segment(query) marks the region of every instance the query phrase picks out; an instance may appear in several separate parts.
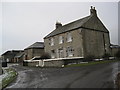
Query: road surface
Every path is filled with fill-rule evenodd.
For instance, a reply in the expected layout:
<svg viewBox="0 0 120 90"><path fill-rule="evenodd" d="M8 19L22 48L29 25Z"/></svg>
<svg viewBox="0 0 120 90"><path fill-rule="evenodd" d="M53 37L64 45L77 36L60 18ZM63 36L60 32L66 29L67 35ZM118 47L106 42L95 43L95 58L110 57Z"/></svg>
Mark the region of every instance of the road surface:
<svg viewBox="0 0 120 90"><path fill-rule="evenodd" d="M120 62L114 62L112 63L100 64L87 66L75 67L57 68L46 68L30 67L26 67L19 65L15 65L11 67L15 68L18 72L18 76L16 80L14 81L8 86L5 88L115 88L116 86L114 85L115 77L119 70L120 66Z"/></svg>

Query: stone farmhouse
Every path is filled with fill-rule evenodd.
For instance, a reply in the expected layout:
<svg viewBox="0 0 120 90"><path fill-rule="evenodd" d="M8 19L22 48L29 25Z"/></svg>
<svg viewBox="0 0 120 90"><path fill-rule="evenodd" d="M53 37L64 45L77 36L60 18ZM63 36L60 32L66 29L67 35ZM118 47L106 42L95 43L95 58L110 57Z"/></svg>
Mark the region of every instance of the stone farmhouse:
<svg viewBox="0 0 120 90"><path fill-rule="evenodd" d="M41 56L44 52L44 43L42 42L35 42L35 43L24 49L24 60L32 59L33 57L37 56Z"/></svg>
<svg viewBox="0 0 120 90"><path fill-rule="evenodd" d="M110 41L109 32L97 15L97 12L95 8L91 6L90 13L90 15L86 17L80 19L69 23L65 25L60 24L62 23L57 22L56 25L56 29L51 32L51 33L44 37L45 51L46 52L50 54L52 58L64 58L79 57L83 57L83 58L91 56L100 57L104 55L105 54L110 54Z"/></svg>

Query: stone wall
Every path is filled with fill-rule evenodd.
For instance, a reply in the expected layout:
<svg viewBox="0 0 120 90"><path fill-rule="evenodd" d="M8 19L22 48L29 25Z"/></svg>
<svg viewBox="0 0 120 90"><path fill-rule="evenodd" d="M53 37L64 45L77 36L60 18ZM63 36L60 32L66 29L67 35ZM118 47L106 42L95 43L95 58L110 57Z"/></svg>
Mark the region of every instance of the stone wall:
<svg viewBox="0 0 120 90"><path fill-rule="evenodd" d="M35 61L33 62L27 62L27 65L30 66L38 66L39 65L39 61Z"/></svg>
<svg viewBox="0 0 120 90"><path fill-rule="evenodd" d="M28 60L32 58L33 57L32 53L32 49L28 49L24 50L26 56L25 57L26 60Z"/></svg>
<svg viewBox="0 0 120 90"><path fill-rule="evenodd" d="M44 61L44 67L62 67L63 64L64 66L64 61L62 60L53 60L49 61Z"/></svg>
<svg viewBox="0 0 120 90"><path fill-rule="evenodd" d="M62 60L44 60L43 62L37 61L24 62L24 64L22 65L27 66L33 66L46 67L62 67L63 64L64 66L64 61Z"/></svg>
<svg viewBox="0 0 120 90"><path fill-rule="evenodd" d="M72 46L74 50L73 52L74 56L72 57L86 57L92 55L98 57L102 57L105 53L110 54L110 43L109 32L104 32L92 30L84 29L75 29L77 30L70 31L70 32L72 36L72 42L67 42L66 40L66 36L67 32L62 34L60 34L51 38L55 39L54 40L54 44L52 47L50 44L50 38L48 38L44 40L45 44L45 52L49 53L50 54L51 54L51 50L55 50L55 58L60 58L56 56L58 55L57 54L56 49L62 48L64 49L69 46ZM59 43L59 36L63 36L64 38L64 43L60 44ZM61 58L66 58L66 52L65 53L65 50L63 54L65 55Z"/></svg>
<svg viewBox="0 0 120 90"><path fill-rule="evenodd" d="M69 59L71 58L67 59L51 59L41 60L31 61L27 61L22 65L27 66L33 66L46 67L63 67L64 65L73 64L74 63L79 64L81 62L85 61L84 58L75 58Z"/></svg>
<svg viewBox="0 0 120 90"><path fill-rule="evenodd" d="M110 47L109 49L110 46L109 33L106 33L98 31L91 30L85 29L81 30L83 31L83 42L84 50L83 48L84 52L84 57L87 57L91 55L91 56L100 57L104 55L106 53L110 53Z"/></svg>
<svg viewBox="0 0 120 90"><path fill-rule="evenodd" d="M82 62L86 60L83 58L65 58L67 59L63 58L61 59L55 59L51 60L53 59L44 60L44 67L63 67L64 65L73 64L73 63L80 64L78 63Z"/></svg>
<svg viewBox="0 0 120 90"><path fill-rule="evenodd" d="M29 49L25 50L25 55L27 56L27 60L31 59L36 56L40 56L44 53L44 49L36 48L32 48L34 49Z"/></svg>
<svg viewBox="0 0 120 90"><path fill-rule="evenodd" d="M45 47L45 52L49 53L50 54L51 54L51 50L55 50L55 58L66 58L67 57L66 52L66 48L70 46L71 47L73 48L73 57L83 57L83 53L84 55L83 50L83 42L82 44L83 40L82 37L82 33L81 29L78 29L68 32L60 34L56 36L52 36L54 37L44 39ZM63 48L64 52L63 50L63 57L58 57L57 54L56 50L61 48L62 48ZM72 39L72 41L71 42L67 42L67 33L71 33ZM59 36L65 37L64 38L64 42L61 44L59 44ZM54 44L52 47L50 44L50 39L53 38L54 40Z"/></svg>
<svg viewBox="0 0 120 90"><path fill-rule="evenodd" d="M40 56L44 54L44 49L38 49L34 48L33 51L33 57L38 56Z"/></svg>

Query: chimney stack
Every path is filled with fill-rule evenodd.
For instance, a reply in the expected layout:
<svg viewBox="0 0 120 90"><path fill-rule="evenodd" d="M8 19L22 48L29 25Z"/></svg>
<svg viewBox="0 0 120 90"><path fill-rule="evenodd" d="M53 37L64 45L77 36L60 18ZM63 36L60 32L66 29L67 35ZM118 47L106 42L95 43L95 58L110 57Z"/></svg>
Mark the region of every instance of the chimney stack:
<svg viewBox="0 0 120 90"><path fill-rule="evenodd" d="M57 21L56 24L56 28L58 28L62 26L62 24L61 23Z"/></svg>
<svg viewBox="0 0 120 90"><path fill-rule="evenodd" d="M90 15L96 15L97 17L97 10L96 12L95 7L91 6L90 13Z"/></svg>

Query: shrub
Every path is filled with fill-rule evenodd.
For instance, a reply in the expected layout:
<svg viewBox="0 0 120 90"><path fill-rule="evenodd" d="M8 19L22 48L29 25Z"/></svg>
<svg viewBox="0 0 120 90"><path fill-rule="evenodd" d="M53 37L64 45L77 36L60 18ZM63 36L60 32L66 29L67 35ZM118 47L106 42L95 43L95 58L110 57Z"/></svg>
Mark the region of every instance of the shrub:
<svg viewBox="0 0 120 90"><path fill-rule="evenodd" d="M44 53L43 56L42 54L40 58L43 59L50 59L51 57L48 53Z"/></svg>

